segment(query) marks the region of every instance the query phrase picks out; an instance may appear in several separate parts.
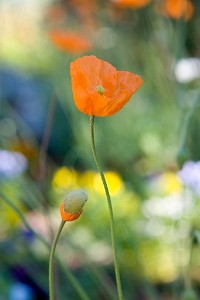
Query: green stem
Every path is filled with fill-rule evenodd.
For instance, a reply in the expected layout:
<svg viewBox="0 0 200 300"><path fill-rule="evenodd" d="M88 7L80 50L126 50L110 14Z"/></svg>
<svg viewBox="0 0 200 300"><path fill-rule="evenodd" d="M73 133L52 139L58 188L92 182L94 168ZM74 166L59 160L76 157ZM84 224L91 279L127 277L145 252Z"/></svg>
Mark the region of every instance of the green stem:
<svg viewBox="0 0 200 300"><path fill-rule="evenodd" d="M49 300L54 300L54 295L53 278L53 260L57 243L62 230L66 222L62 220L59 227L54 239L52 246L51 253L50 252L49 267ZM76 289L81 297L81 299L88 300L90 300L89 299L85 293L80 287L78 283L71 277L71 281L73 281L73 284Z"/></svg>
<svg viewBox="0 0 200 300"><path fill-rule="evenodd" d="M66 221L64 221L62 220L59 227L54 239L51 250L49 261L49 298L50 300L54 300L54 295L53 278L53 260L57 243L62 230L64 226Z"/></svg>
<svg viewBox="0 0 200 300"><path fill-rule="evenodd" d="M189 109L187 109L187 112L183 122L181 131L180 136L180 145L179 147L180 149L184 147L186 144L188 136L188 132L190 128L192 120L192 119L197 108L199 104L200 98L200 93L199 91L196 97L196 98L193 103Z"/></svg>
<svg viewBox="0 0 200 300"><path fill-rule="evenodd" d="M105 177L97 156L96 151L94 136L94 116L90 116L90 124L91 144L94 160L96 164L98 170L100 174L106 195L110 218L111 234L113 251L114 259L114 263L116 280L118 293L119 300L123 300L123 296L122 292L120 276L118 259L117 254L116 238L115 234L114 217L113 212L111 199L109 191Z"/></svg>
<svg viewBox="0 0 200 300"><path fill-rule="evenodd" d="M47 248L48 249L50 249L51 245L40 235L31 227L24 216L14 203L6 196L1 192L0 191L0 196L4 201L6 203L13 209L20 219L26 228L36 236ZM55 256L63 272L66 276L73 287L82 300L90 300L89 298L76 279L67 267L68 266L63 266L63 264L60 259L58 255L55 254Z"/></svg>

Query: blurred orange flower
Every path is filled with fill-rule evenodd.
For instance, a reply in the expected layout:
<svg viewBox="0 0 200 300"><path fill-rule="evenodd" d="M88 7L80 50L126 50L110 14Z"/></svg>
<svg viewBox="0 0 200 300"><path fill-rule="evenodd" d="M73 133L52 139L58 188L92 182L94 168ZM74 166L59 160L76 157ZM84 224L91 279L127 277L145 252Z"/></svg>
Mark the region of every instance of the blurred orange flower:
<svg viewBox="0 0 200 300"><path fill-rule="evenodd" d="M72 82L72 88L74 100L76 105L80 111L91 116L110 116L116 113L129 101L132 96L142 84L142 80L140 76L126 71L117 71L115 67L108 63L92 55L93 56L85 56L78 59L71 63L70 67L70 71Z"/></svg>
<svg viewBox="0 0 200 300"><path fill-rule="evenodd" d="M130 7L138 9L143 7L147 5L151 0L112 0L113 3L121 7Z"/></svg>
<svg viewBox="0 0 200 300"><path fill-rule="evenodd" d="M48 7L46 12L46 16L45 16L47 21L51 23L56 23L60 21L62 21L66 18L67 14L67 12L64 6L64 5L57 3L55 4L53 4Z"/></svg>
<svg viewBox="0 0 200 300"><path fill-rule="evenodd" d="M79 16L84 18L85 20L85 17L94 16L96 13L98 8L97 1L95 0L67 0L66 3L67 1L70 5L76 12Z"/></svg>
<svg viewBox="0 0 200 300"><path fill-rule="evenodd" d="M60 211L61 217L63 221L73 221L79 218L79 217L82 213L83 210L82 210L79 212L75 214L65 212L64 207L64 201L63 201L60 207Z"/></svg>
<svg viewBox="0 0 200 300"><path fill-rule="evenodd" d="M190 1L186 0L165 0L165 1L161 9L161 10L163 13L171 18L176 19L180 19L182 16L185 20L189 20L193 15L194 11L194 7L192 3Z"/></svg>
<svg viewBox="0 0 200 300"><path fill-rule="evenodd" d="M65 4L66 4L70 12L73 14L73 18L78 20L77 21L78 23L82 29L83 30L88 33L89 32L93 34L99 26L99 17L98 19L99 11L99 7L100 1L94 0L65 0Z"/></svg>
<svg viewBox="0 0 200 300"><path fill-rule="evenodd" d="M66 52L77 54L89 51L92 49L92 44L90 40L85 37L84 37L77 33L75 33L64 31L57 30L53 30L49 32L49 37L53 44L58 48Z"/></svg>

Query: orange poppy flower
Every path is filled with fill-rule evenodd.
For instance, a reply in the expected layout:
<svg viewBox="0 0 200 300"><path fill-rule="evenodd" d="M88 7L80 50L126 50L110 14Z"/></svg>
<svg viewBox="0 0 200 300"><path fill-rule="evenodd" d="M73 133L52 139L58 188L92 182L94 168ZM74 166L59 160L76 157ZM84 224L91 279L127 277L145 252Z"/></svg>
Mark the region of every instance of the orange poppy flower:
<svg viewBox="0 0 200 300"><path fill-rule="evenodd" d="M75 214L65 212L64 207L64 201L63 201L60 207L60 211L61 217L63 221L73 221L79 218L82 213L83 210L82 210L78 213L73 213Z"/></svg>
<svg viewBox="0 0 200 300"><path fill-rule="evenodd" d="M49 37L53 44L60 49L66 52L67 52L75 54L86 52L91 50L92 48L92 44L90 40L85 37L84 37L77 33L75 33L64 31L57 30L53 30L49 32Z"/></svg>
<svg viewBox="0 0 200 300"><path fill-rule="evenodd" d="M121 7L130 7L138 9L143 7L147 5L151 0L112 0L113 3Z"/></svg>
<svg viewBox="0 0 200 300"><path fill-rule="evenodd" d="M163 13L170 17L171 18L175 19L179 19L182 17L186 20L188 20L193 16L194 10L193 4L190 1L186 0L166 0L162 8Z"/></svg>
<svg viewBox="0 0 200 300"><path fill-rule="evenodd" d="M142 84L142 80L140 76L126 71L117 71L115 67L108 63L92 55L93 56L86 56L79 58L71 63L70 67L70 71L72 82L72 88L74 100L76 105L80 111L91 116L110 116L116 113L129 101L132 96Z"/></svg>

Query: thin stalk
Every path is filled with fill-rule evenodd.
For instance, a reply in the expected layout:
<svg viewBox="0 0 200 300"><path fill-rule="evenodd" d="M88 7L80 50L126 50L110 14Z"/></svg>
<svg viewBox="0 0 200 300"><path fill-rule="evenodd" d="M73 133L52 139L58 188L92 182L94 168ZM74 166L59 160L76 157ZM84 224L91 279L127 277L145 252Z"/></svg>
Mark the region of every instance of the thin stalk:
<svg viewBox="0 0 200 300"><path fill-rule="evenodd" d="M0 193L0 198L4 200L4 202L12 208L18 216L26 228L31 232L44 244L49 248L49 243L33 229L29 224L23 214L17 206L5 195L1 192Z"/></svg>
<svg viewBox="0 0 200 300"><path fill-rule="evenodd" d="M112 245L113 249L114 261L115 272L117 287L118 292L118 296L120 300L123 300L123 295L122 291L121 284L120 276L118 259L117 252L116 237L115 232L114 217L113 212L111 199L107 183L101 166L99 161L97 157L95 144L94 135L94 116L90 116L90 128L91 142L91 146L95 163L100 174L106 195L109 212L110 221L111 233Z"/></svg>
<svg viewBox="0 0 200 300"><path fill-rule="evenodd" d="M54 300L54 294L53 277L53 261L56 247L59 237L64 226L66 221L64 221L62 220L59 227L54 239L51 250L49 261L49 298L50 300Z"/></svg>
<svg viewBox="0 0 200 300"><path fill-rule="evenodd" d="M54 239L51 250L49 261L49 300L54 300L54 294L53 277L53 261L55 253L56 246L60 235L63 228L66 222L62 220L59 227ZM87 296L78 283L74 280L73 279L73 284L76 289L81 297L82 298L80 299L89 300Z"/></svg>
<svg viewBox="0 0 200 300"><path fill-rule="evenodd" d="M24 216L14 203L6 196L1 192L0 193L0 198L12 208L18 216L25 227L37 237L47 248L49 250L51 246L49 242L48 242L39 234L31 227ZM85 300L90 300L90 299L82 288L79 284L75 277L74 277L72 273L68 268L67 266L63 266L63 264L61 261L59 256L55 254L55 258L56 258L64 274L65 274L73 288L75 289L80 298L80 299Z"/></svg>
<svg viewBox="0 0 200 300"><path fill-rule="evenodd" d="M182 129L180 135L180 145L179 147L180 149L183 148L186 144L188 136L188 132L190 128L193 116L194 116L195 111L197 108L199 104L200 98L200 92L198 92L198 93L195 100L194 99L193 105L189 108L187 112L184 120L182 125Z"/></svg>
<svg viewBox="0 0 200 300"><path fill-rule="evenodd" d="M46 183L45 179L47 174L47 152L51 134L52 129L54 120L57 101L57 98L55 94L53 94L50 100L47 112L47 118L41 143L39 157L39 171L38 169L39 177L39 185L42 196L42 203L44 211L49 216L48 212L49 212L48 199L47 191L46 187ZM57 269L54 269L54 276L55 294L55 298L59 298L58 282ZM53 240L53 236L54 234L50 218L48 217L49 218L45 218L45 220L47 224L48 230L51 240L52 242Z"/></svg>
<svg viewBox="0 0 200 300"><path fill-rule="evenodd" d="M47 118L45 126L44 132L40 149L39 160L39 170L40 180L43 181L46 175L47 163L47 151L49 143L51 133L53 125L54 117L56 108L57 100L55 93L51 98L48 110Z"/></svg>

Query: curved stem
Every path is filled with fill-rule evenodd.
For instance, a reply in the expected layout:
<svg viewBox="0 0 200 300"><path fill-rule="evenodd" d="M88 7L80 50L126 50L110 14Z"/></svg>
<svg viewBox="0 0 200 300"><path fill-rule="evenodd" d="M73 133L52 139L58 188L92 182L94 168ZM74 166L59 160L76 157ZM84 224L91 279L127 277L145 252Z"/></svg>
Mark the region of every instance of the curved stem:
<svg viewBox="0 0 200 300"><path fill-rule="evenodd" d="M111 199L109 191L105 177L97 156L96 151L94 136L94 116L90 116L90 124L91 144L94 160L99 171L104 188L106 195L110 218L111 233L113 252L114 258L114 262L116 281L117 285L118 295L120 300L123 300L123 296L122 292L120 276L118 259L117 254L117 250L115 233L114 218L113 212Z"/></svg>
<svg viewBox="0 0 200 300"><path fill-rule="evenodd" d="M53 278L53 260L57 243L58 240L62 230L66 221L64 221L62 220L59 227L53 242L50 255L49 262L49 298L50 300L54 300L54 295Z"/></svg>
<svg viewBox="0 0 200 300"><path fill-rule="evenodd" d="M53 277L53 261L55 253L56 246L60 235L63 228L66 222L62 220L59 227L54 239L51 250L49 261L49 300L54 300L54 294ZM68 272L68 277L70 278L71 284L72 282L75 289L76 289L79 294L80 298L84 300L89 300L88 296L85 293L82 289L77 281L73 278L72 274ZM59 261L60 263L60 260Z"/></svg>

